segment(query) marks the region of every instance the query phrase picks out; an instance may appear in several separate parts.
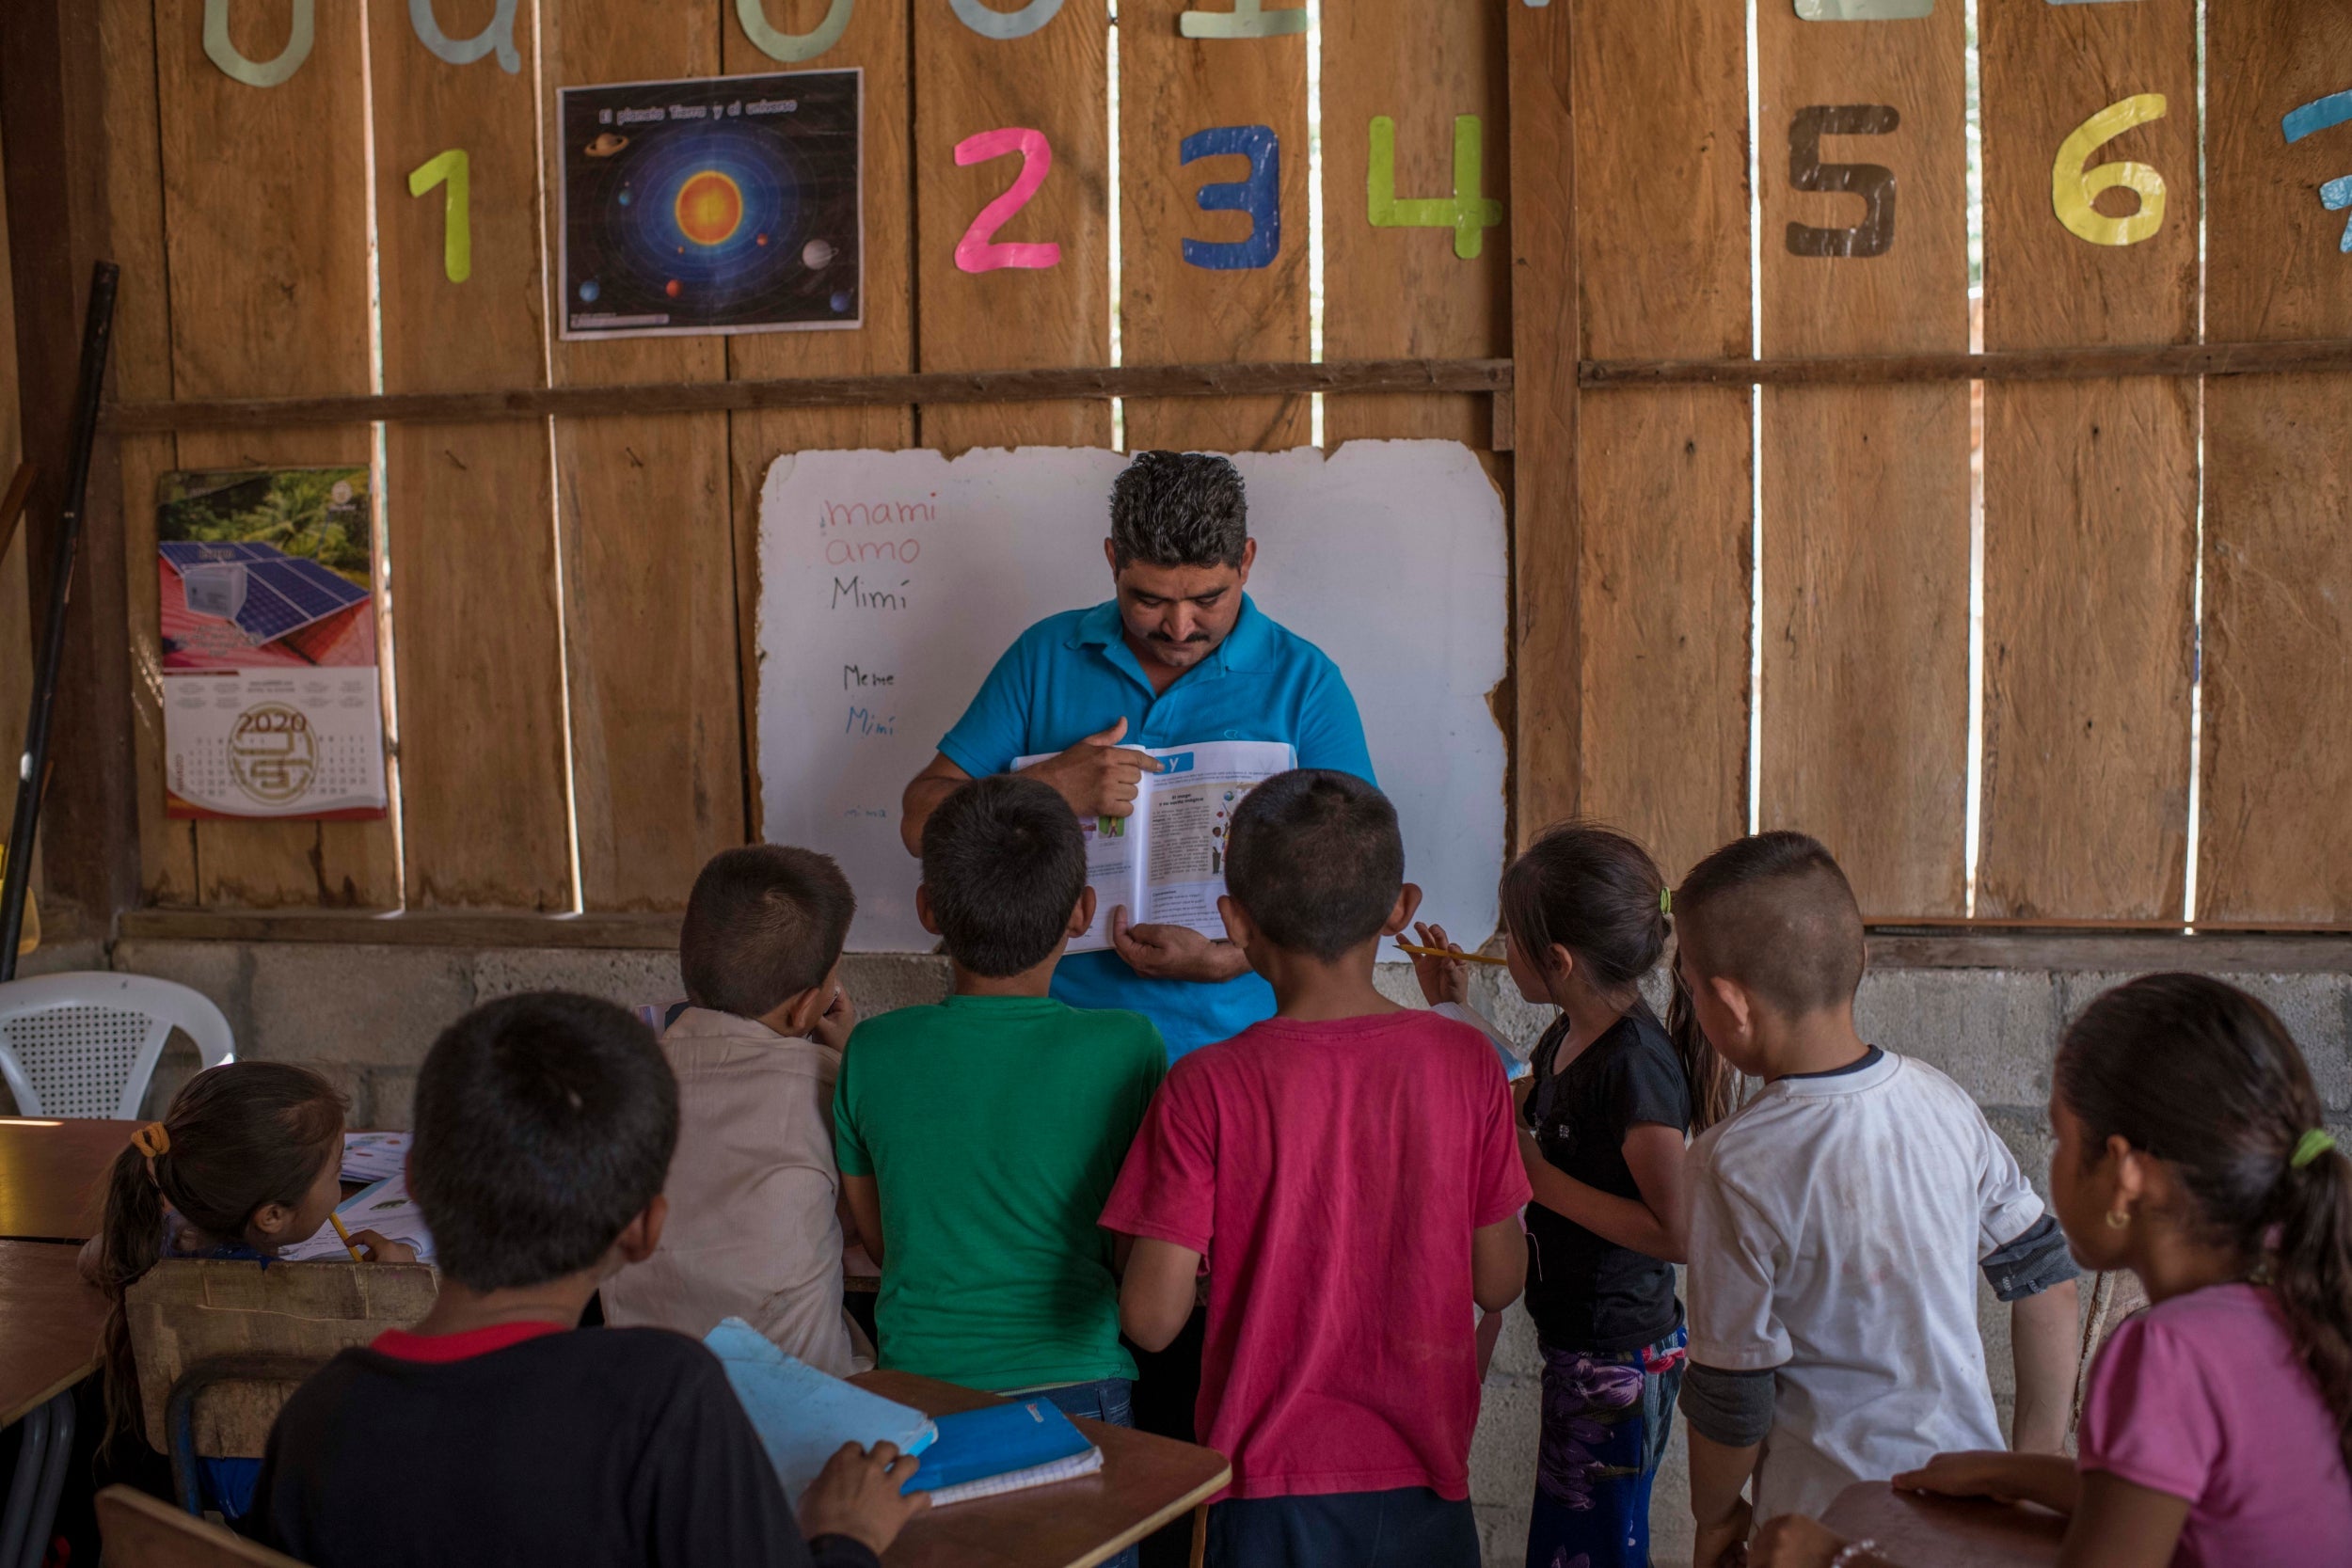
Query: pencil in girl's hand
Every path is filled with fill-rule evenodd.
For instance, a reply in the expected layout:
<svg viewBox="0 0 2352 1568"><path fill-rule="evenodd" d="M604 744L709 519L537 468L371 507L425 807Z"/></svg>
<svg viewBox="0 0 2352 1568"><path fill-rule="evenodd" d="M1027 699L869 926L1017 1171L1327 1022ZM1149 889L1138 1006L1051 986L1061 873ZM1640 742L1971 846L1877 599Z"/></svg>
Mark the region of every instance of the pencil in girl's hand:
<svg viewBox="0 0 2352 1568"><path fill-rule="evenodd" d="M367 1260L354 1243L350 1234L338 1214L330 1211L329 1221L338 1236L355 1262L363 1262Z"/></svg>
<svg viewBox="0 0 2352 1568"><path fill-rule="evenodd" d="M1412 956L1452 959L1494 966L1508 966L1505 958L1475 953L1454 951L1398 942L1397 945L1401 951Z"/></svg>

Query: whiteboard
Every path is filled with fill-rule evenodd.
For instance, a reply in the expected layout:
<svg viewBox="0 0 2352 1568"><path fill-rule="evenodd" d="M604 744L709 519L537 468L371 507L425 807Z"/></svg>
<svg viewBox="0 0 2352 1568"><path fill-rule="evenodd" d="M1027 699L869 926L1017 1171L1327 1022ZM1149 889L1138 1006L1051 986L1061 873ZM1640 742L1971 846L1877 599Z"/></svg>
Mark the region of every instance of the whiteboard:
<svg viewBox="0 0 2352 1568"><path fill-rule="evenodd" d="M1103 552L1110 485L1127 459L1104 449L979 449L951 460L931 450L799 452L779 457L767 473L760 502L757 733L764 836L825 851L839 861L859 896L851 951L930 952L913 905L920 869L899 839L899 799L1003 652L1038 619L1110 599L1114 590ZM1472 451L1457 442L1352 441L1335 450L1232 454L1248 486L1249 530L1260 545L1248 591L1261 610L1321 647L1337 664L1358 701L1378 780L1400 812L1408 877L1424 888L1423 914L1471 946L1494 930L1504 843L1504 740L1486 701L1505 672L1507 564L1502 499Z"/></svg>

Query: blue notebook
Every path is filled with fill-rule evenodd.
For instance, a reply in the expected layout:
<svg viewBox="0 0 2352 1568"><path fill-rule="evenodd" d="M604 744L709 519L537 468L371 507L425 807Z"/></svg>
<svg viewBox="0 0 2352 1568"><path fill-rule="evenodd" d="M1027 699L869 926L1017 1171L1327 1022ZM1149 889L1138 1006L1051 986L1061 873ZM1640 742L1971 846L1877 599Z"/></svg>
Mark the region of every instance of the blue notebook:
<svg viewBox="0 0 2352 1568"><path fill-rule="evenodd" d="M1050 1401L1033 1400L941 1417L935 1420L936 1437L902 1492L933 1492L934 1506L1092 1473L1101 1467L1101 1452Z"/></svg>
<svg viewBox="0 0 2352 1568"><path fill-rule="evenodd" d="M937 1431L930 1418L912 1408L883 1399L787 1355L740 1319L729 1318L713 1329L704 1341L723 1365L734 1391L754 1424L794 1507L811 1480L846 1442L868 1446L887 1440L907 1454L921 1453L932 1445Z"/></svg>

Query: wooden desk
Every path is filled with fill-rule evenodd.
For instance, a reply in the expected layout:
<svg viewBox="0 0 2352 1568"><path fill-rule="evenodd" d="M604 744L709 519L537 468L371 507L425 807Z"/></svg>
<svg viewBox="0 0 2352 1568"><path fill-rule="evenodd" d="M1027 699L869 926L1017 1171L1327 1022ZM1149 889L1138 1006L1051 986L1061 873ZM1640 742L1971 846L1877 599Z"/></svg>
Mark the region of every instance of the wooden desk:
<svg viewBox="0 0 2352 1568"><path fill-rule="evenodd" d="M1231 1479L1225 1457L1206 1449L1080 1418L1074 1424L1104 1450L1104 1468L1093 1476L994 1497L977 1499L917 1515L884 1556L887 1568L1082 1568L1105 1560L1190 1509L1196 1509ZM938 1417L1003 1402L996 1396L894 1371L875 1371L851 1380L880 1395Z"/></svg>
<svg viewBox="0 0 2352 1568"><path fill-rule="evenodd" d="M2067 1524L2061 1516L2038 1508L1978 1499L1947 1498L1897 1491L1883 1482L1862 1482L1845 1489L1822 1514L1820 1522L1849 1540L1874 1539L1882 1556L1904 1568L2056 1568Z"/></svg>
<svg viewBox="0 0 2352 1568"><path fill-rule="evenodd" d="M19 1463L0 1515L0 1557L8 1568L40 1561L47 1544L72 1446L75 1422L74 1386L95 1369L106 1307L105 1296L78 1276L76 1245L0 1240L0 1427L23 1424Z"/></svg>
<svg viewBox="0 0 2352 1568"><path fill-rule="evenodd" d="M104 1178L109 1166L142 1123L125 1120L93 1119L31 1120L0 1117L0 1239L80 1242L96 1232L102 1217Z"/></svg>

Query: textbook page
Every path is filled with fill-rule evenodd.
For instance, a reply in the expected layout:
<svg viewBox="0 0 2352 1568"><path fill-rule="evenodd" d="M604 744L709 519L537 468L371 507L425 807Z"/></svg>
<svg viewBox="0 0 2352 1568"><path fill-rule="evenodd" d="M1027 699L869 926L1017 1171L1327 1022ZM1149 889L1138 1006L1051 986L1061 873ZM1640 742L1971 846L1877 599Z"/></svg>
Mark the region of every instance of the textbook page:
<svg viewBox="0 0 2352 1568"><path fill-rule="evenodd" d="M1143 776L1135 812L1127 817L1104 816L1081 820L1087 853L1088 883L1096 892L1096 916L1085 933L1069 943L1069 952L1107 950L1112 909L1124 905L1132 924L1181 924L1218 940L1226 934L1215 902L1224 891L1225 832L1233 808L1251 786L1295 766L1295 750L1287 742L1217 741L1165 749L1133 748L1162 762L1164 771ZM1041 753L1017 758L1012 768L1019 771L1057 753Z"/></svg>

